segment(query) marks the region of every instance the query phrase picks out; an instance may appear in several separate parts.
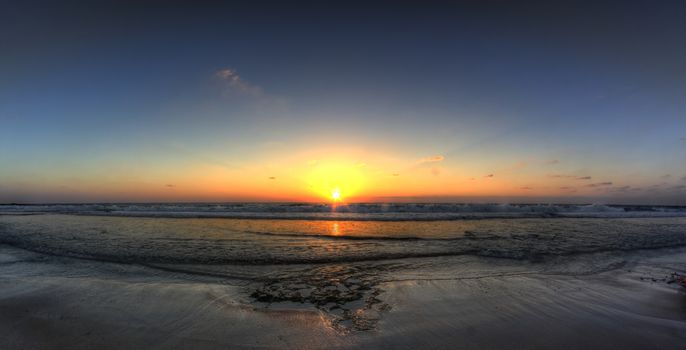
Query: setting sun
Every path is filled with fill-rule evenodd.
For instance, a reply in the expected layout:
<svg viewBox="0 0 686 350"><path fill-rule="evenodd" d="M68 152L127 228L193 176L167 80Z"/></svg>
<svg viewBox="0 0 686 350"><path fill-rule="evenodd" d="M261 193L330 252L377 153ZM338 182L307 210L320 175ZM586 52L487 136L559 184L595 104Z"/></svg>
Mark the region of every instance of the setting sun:
<svg viewBox="0 0 686 350"><path fill-rule="evenodd" d="M337 202L342 201L344 195L348 198L360 194L363 190L365 179L361 168L355 165L355 163L350 163L343 161L324 161L313 164L305 180L311 191L321 198L325 198Z"/></svg>
<svg viewBox="0 0 686 350"><path fill-rule="evenodd" d="M332 191L331 196L334 201L339 201L341 198L341 194L338 188L337 188Z"/></svg>

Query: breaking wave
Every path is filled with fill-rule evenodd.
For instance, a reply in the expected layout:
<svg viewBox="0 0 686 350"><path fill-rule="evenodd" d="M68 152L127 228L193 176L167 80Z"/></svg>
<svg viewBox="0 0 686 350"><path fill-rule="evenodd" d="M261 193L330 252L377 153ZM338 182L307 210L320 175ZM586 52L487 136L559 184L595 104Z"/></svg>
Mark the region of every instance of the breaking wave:
<svg viewBox="0 0 686 350"><path fill-rule="evenodd" d="M0 214L33 214L48 213L113 216L188 218L283 219L308 220L410 221L455 220L491 218L577 217L663 217L686 216L686 206L638 206L591 204L582 205L560 204L486 204L452 203L359 203L342 205L303 203L153 203L146 204L134 203L102 203L100 204L56 204L28 205L12 204L0 205Z"/></svg>

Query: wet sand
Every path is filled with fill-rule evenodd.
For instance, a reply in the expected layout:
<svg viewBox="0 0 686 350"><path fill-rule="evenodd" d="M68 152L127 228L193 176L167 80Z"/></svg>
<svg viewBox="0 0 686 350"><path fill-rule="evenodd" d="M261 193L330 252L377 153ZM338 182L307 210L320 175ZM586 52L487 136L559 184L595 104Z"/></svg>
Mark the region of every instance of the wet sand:
<svg viewBox="0 0 686 350"><path fill-rule="evenodd" d="M367 330L341 327L334 311L327 312L306 303L284 302L267 304L255 301L249 294L255 287L243 281L229 281L205 277L196 279L144 266L107 263L46 256L3 245L0 249L0 341L3 349L69 349L192 348L197 349L254 348L295 349L360 348L416 349L561 348L573 349L592 348L652 349L677 348L686 341L686 288L669 282L671 273L686 273L686 251L672 249L633 257L617 267L586 275L573 275L536 271L525 265L514 268L485 268L469 274L452 272L400 274L379 284L378 306L354 310L374 325ZM493 263L470 257L469 264L488 266Z"/></svg>

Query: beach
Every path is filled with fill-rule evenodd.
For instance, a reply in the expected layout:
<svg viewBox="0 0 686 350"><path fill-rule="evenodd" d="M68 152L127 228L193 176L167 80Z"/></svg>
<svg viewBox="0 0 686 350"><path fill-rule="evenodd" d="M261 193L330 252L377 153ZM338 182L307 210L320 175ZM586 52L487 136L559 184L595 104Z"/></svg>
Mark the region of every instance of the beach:
<svg viewBox="0 0 686 350"><path fill-rule="evenodd" d="M537 349L552 348L597 348L652 349L677 347L686 340L686 291L678 279L686 273L685 221L682 217L587 219L565 218L511 219L410 222L212 219L118 217L64 214L0 215L0 341L6 349L236 348L241 349L405 348L472 349L497 348Z"/></svg>

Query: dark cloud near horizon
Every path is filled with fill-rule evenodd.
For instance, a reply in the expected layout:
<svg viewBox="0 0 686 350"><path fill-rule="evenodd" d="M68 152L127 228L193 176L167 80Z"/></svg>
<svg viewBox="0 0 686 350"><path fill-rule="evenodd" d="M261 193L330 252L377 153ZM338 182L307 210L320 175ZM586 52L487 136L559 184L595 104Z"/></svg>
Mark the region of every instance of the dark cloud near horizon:
<svg viewBox="0 0 686 350"><path fill-rule="evenodd" d="M634 190L631 186L625 185L627 186L624 186L612 188L612 192L628 192Z"/></svg>
<svg viewBox="0 0 686 350"><path fill-rule="evenodd" d="M595 183L586 185L586 187L592 187L590 188L600 187L604 187L611 186L614 184L611 182L598 182L600 183Z"/></svg>
<svg viewBox="0 0 686 350"><path fill-rule="evenodd" d="M580 176L572 175L554 174L550 174L552 175L548 175L548 177L553 178L565 178L579 180L590 180L593 178L590 176Z"/></svg>

